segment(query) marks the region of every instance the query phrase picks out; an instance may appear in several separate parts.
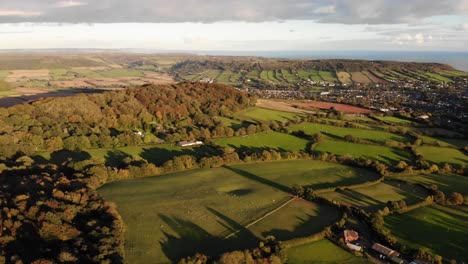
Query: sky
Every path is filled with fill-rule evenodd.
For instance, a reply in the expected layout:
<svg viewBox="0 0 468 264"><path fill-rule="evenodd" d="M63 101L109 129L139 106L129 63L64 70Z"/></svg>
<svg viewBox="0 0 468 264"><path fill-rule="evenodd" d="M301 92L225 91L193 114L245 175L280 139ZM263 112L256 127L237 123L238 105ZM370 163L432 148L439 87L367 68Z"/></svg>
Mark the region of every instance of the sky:
<svg viewBox="0 0 468 264"><path fill-rule="evenodd" d="M190 51L275 51L280 50L303 51L332 50L413 51L468 51L468 0L263 0L64 0L0 0L0 49L55 49L72 48L117 49L133 48L138 49Z"/></svg>

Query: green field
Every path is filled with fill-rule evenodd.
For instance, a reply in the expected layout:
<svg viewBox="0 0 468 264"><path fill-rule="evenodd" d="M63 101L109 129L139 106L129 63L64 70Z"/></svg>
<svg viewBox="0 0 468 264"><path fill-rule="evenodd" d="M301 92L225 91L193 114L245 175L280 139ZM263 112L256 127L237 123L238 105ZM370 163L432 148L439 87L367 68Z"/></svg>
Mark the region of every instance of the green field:
<svg viewBox="0 0 468 264"><path fill-rule="evenodd" d="M339 141L326 140L322 142L318 143L314 149L314 152L319 153L325 153L327 152L339 155L349 155L355 158L360 158L360 157L372 159L391 164L394 164L401 160L408 162L411 162L412 160L411 154L407 150L403 149L392 148L383 146L379 146L359 144L352 143Z"/></svg>
<svg viewBox="0 0 468 264"><path fill-rule="evenodd" d="M421 187L393 182L383 182L378 184L363 188L353 189L347 189L331 192L324 193L323 196L338 201L338 202L354 206L371 211L375 211L384 208L388 201L395 201L404 199L408 205L420 202L429 194Z"/></svg>
<svg viewBox="0 0 468 264"><path fill-rule="evenodd" d="M374 116L375 118L385 122L393 123L395 124L408 125L412 123L410 120L402 119L397 117L387 116Z"/></svg>
<svg viewBox="0 0 468 264"><path fill-rule="evenodd" d="M287 201L290 197L275 186L253 178L235 168L200 169L141 179L109 183L97 190L106 200L115 202L127 226L126 241L126 256L129 263L161 263L168 263L198 252L215 255L226 251L256 246L260 238L272 233L282 239L287 239L302 235L306 235L321 231L323 227L338 219L340 213L331 207L321 206L300 200L294 201L247 229L242 227ZM244 170L253 171L267 167L274 163L243 165ZM298 166L298 161L283 165L291 170ZM238 230L242 230L231 238L223 239L226 235Z"/></svg>
<svg viewBox="0 0 468 264"><path fill-rule="evenodd" d="M456 259L460 263L468 261L468 251L467 242L468 230L467 226L468 220L468 210L457 210L450 207L445 207L437 205L420 208L404 214L394 214L385 218L385 226L398 238L400 242L416 248L424 247L430 249L434 254L438 254L447 259Z"/></svg>
<svg viewBox="0 0 468 264"><path fill-rule="evenodd" d="M295 247L289 248L287 251L288 259L287 264L299 264L330 263L357 264L372 263L364 259L357 257L353 255L347 251L337 246L328 240L324 239L316 242L310 243Z"/></svg>
<svg viewBox="0 0 468 264"><path fill-rule="evenodd" d="M107 200L115 202L119 212L127 226L126 241L126 256L129 263L160 263L177 262L180 258L200 252L216 255L225 251L247 247L256 245L257 239L251 232L244 230L236 237L226 240L221 239L227 234L238 229L242 229L242 225L260 216L288 199L286 194L277 190L255 182L224 168L204 170L195 170L167 175L108 184L99 189L99 193Z"/></svg>
<svg viewBox="0 0 468 264"><path fill-rule="evenodd" d="M308 141L294 136L283 133L275 132L262 132L256 134L236 137L224 138L217 139L213 140L215 144L225 147L233 147L239 149L240 151L257 148L268 149L272 149L284 151L305 151Z"/></svg>
<svg viewBox="0 0 468 264"><path fill-rule="evenodd" d="M383 131L360 129L341 127L334 126L321 124L311 123L303 123L288 127L288 131L294 131L303 130L306 134L311 135L317 133L321 133L330 139L343 139L345 135L350 135L370 142L382 144L387 141L410 142L409 138Z"/></svg>
<svg viewBox="0 0 468 264"><path fill-rule="evenodd" d="M456 149L450 148L446 148L427 146L423 146L416 149L423 155L423 157L428 161L442 165L445 163L463 165L468 165L468 157L461 151Z"/></svg>
<svg viewBox="0 0 468 264"><path fill-rule="evenodd" d="M287 112L277 111L263 108L254 107L248 108L240 111L235 114L234 118L242 120L251 122L266 121L272 121L285 122L293 120L297 117L300 117L301 115L293 113Z"/></svg>
<svg viewBox="0 0 468 264"><path fill-rule="evenodd" d="M277 161L269 163L260 163L256 166L246 165L229 166L253 178L267 183L278 184L282 186L281 188L288 188L295 184L303 186L309 186L316 190L338 186L358 184L368 181L376 180L379 176L372 171L350 167L334 163L311 160L298 160L294 161Z"/></svg>
<svg viewBox="0 0 468 264"><path fill-rule="evenodd" d="M442 147L450 147L461 148L467 146L468 146L468 140L461 139L443 138L437 138L426 136L421 136L422 139L424 144L434 144L434 143Z"/></svg>
<svg viewBox="0 0 468 264"><path fill-rule="evenodd" d="M438 188L448 194L452 192L458 192L463 194L468 195L468 184L467 177L455 174L420 174L422 175L408 176L403 176L396 178L401 179L411 183L418 183L429 186L434 184L438 186Z"/></svg>
<svg viewBox="0 0 468 264"><path fill-rule="evenodd" d="M339 220L341 215L337 209L333 207L320 205L300 199L297 199L282 208L277 212L271 215L250 227L248 229L258 237L265 238L270 235L273 235L277 239L282 241L305 236L312 235L321 231L327 226Z"/></svg>

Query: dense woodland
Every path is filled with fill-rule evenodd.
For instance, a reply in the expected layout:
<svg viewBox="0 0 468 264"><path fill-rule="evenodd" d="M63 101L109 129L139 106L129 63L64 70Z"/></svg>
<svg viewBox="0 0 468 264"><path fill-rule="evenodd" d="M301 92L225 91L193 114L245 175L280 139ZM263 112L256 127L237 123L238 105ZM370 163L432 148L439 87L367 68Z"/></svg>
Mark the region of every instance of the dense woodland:
<svg viewBox="0 0 468 264"><path fill-rule="evenodd" d="M228 116L238 110L254 103L254 98L226 86L219 84L209 86L198 83L183 83L176 85L147 86L140 88L123 91L88 95L80 95L71 97L43 99L29 104L24 104L9 108L0 108L0 157L9 158L22 154L31 155L38 151L54 151L64 149L75 150L96 147L117 147L145 143L158 142L157 136L164 137L172 132L182 131L191 132L191 138L203 138L204 129L215 127L216 123L213 116ZM171 140L184 140L188 138L180 136ZM144 138L134 132L146 133Z"/></svg>

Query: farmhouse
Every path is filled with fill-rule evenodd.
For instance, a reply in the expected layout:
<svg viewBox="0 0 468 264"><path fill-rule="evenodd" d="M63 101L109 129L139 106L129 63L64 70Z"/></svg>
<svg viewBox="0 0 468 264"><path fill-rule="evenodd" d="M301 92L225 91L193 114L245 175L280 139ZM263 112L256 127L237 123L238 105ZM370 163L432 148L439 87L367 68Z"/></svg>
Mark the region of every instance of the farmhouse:
<svg viewBox="0 0 468 264"><path fill-rule="evenodd" d="M178 145L182 147L187 147L194 146L203 145L203 142L202 141L198 141L192 140L190 141L182 141L178 142Z"/></svg>
<svg viewBox="0 0 468 264"><path fill-rule="evenodd" d="M358 240L359 238L358 232L351 230L344 230L343 234L344 240L345 243L350 242L352 242Z"/></svg>
<svg viewBox="0 0 468 264"><path fill-rule="evenodd" d="M397 252L393 250L378 243L374 243L372 247L373 250L388 257L398 257L400 254Z"/></svg>
<svg viewBox="0 0 468 264"><path fill-rule="evenodd" d="M362 247L360 246L349 243L346 243L346 246L352 250L357 251L361 251Z"/></svg>

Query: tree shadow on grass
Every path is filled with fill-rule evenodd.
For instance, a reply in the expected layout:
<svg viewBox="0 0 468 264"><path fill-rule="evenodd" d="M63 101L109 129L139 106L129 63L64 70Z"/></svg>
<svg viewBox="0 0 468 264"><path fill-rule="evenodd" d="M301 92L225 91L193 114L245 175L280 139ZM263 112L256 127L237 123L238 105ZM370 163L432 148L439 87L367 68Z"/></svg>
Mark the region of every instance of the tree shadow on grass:
<svg viewBox="0 0 468 264"><path fill-rule="evenodd" d="M221 154L219 150L211 146L207 145L203 145L198 147L192 148L169 149L162 147L144 148L140 156L149 162L159 166L163 165L166 162L172 159L177 156L186 155L191 155L197 158L220 155Z"/></svg>
<svg viewBox="0 0 468 264"><path fill-rule="evenodd" d="M169 216L159 213L159 217L173 230L178 234L176 235L170 234L169 232L163 231L165 238L159 241L162 250L166 256L173 262L178 262L182 257L192 256L197 253L201 253L206 255L215 257L225 252L255 247L260 240L248 230L240 224L221 213L211 208L207 208L209 212L213 213L218 218L218 222L228 230L232 232L240 230L236 235L226 239L222 237L211 234L205 229L189 220L174 216Z"/></svg>
<svg viewBox="0 0 468 264"><path fill-rule="evenodd" d="M66 162L68 161L72 161L77 162L86 160L91 158L91 156L88 152L82 151L73 151L64 149L62 150L53 152L50 158L50 162L57 165L61 165Z"/></svg>
<svg viewBox="0 0 468 264"><path fill-rule="evenodd" d="M280 229L274 229L262 232L262 236L265 237L272 235L279 240L283 241L288 240L299 237L305 237L319 232L323 230L326 226L330 225L339 219L340 215L339 211L334 208L330 207L320 206L316 215L305 214L304 217L296 217L297 223L292 230Z"/></svg>
<svg viewBox="0 0 468 264"><path fill-rule="evenodd" d="M130 155L120 150L110 150L106 153L105 158L105 165L108 166L120 168L120 167L124 167L124 163L123 160L128 157L132 157Z"/></svg>
<svg viewBox="0 0 468 264"><path fill-rule="evenodd" d="M284 192L289 193L291 192L291 189L288 187L270 180L263 178L249 172L233 167L225 165L223 167L236 173L237 174L249 179L269 186L273 188Z"/></svg>

